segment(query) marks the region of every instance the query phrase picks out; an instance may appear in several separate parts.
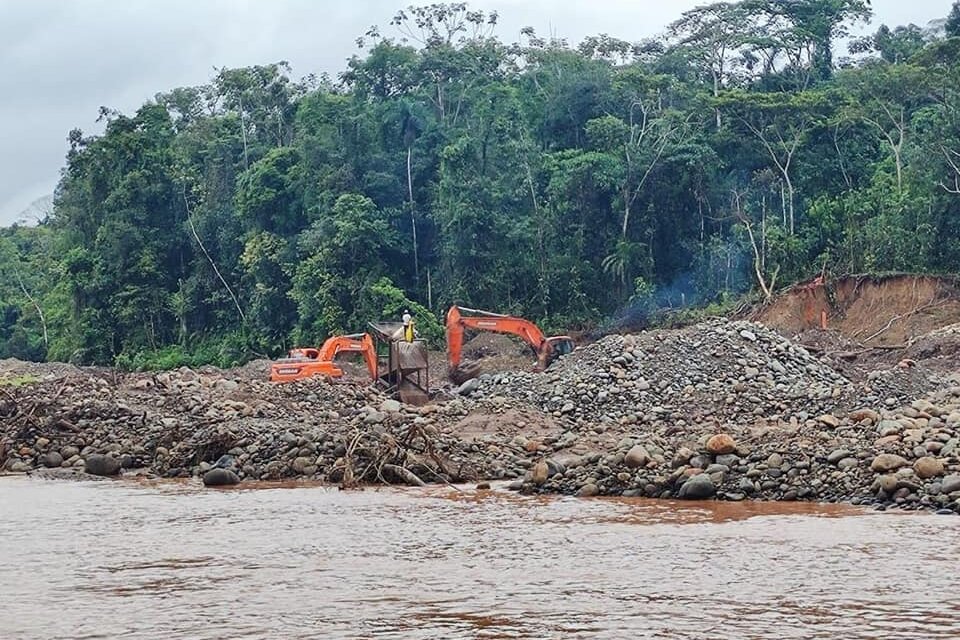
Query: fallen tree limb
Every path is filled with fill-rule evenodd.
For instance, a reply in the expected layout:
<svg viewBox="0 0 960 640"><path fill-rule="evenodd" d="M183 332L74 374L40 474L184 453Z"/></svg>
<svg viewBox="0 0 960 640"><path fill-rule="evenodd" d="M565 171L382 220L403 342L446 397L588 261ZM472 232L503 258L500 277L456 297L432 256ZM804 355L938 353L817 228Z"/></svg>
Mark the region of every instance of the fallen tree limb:
<svg viewBox="0 0 960 640"><path fill-rule="evenodd" d="M943 301L932 301L924 305L919 306L905 313L894 316L880 329L862 340L863 343L866 343L873 339L878 337L893 327L894 323L900 320L904 319L929 308L943 304Z"/></svg>
<svg viewBox="0 0 960 640"><path fill-rule="evenodd" d="M448 480L432 469L426 466L423 467L429 472L436 478L442 482L446 485L461 493L464 493L461 489Z"/></svg>
<svg viewBox="0 0 960 640"><path fill-rule="evenodd" d="M837 351L825 352L824 355L844 360L853 360L872 351L890 351L906 349L908 346L906 343L899 345L880 345L867 347L854 351Z"/></svg>
<svg viewBox="0 0 960 640"><path fill-rule="evenodd" d="M411 486L415 486L419 487L426 486L425 482L410 470L404 467L392 464L383 464L383 470L393 475L407 484Z"/></svg>

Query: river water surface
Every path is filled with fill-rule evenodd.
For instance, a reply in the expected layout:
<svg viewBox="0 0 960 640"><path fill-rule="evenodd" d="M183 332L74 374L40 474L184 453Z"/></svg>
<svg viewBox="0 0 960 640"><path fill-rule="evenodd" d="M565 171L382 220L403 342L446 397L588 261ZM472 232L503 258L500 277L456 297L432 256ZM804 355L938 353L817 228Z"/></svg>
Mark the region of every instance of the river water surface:
<svg viewBox="0 0 960 640"><path fill-rule="evenodd" d="M745 503L672 503L624 500L522 497L507 493L449 489L340 491L312 486L210 490L192 484L113 482L71 483L0 477L0 637L18 639L79 638L416 638L918 638L960 638L960 517L869 513L848 507Z"/></svg>

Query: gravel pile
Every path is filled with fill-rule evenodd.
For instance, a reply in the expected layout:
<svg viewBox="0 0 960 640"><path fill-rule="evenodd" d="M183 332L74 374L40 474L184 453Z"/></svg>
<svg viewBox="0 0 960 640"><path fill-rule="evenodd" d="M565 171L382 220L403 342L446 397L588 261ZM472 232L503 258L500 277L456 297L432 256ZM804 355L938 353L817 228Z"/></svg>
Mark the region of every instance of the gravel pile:
<svg viewBox="0 0 960 640"><path fill-rule="evenodd" d="M15 386L0 386L0 470L14 472L53 469L94 474L143 473L168 477L207 477L234 480L304 478L348 484L360 482L449 482L522 476L529 464L522 459L536 454L502 448L494 452L458 437L455 427L469 412L462 400L419 408L406 406L363 384L312 380L281 385L207 368L199 372L185 369L155 375L139 374L110 379L80 369ZM46 476L66 473L45 471Z"/></svg>
<svg viewBox="0 0 960 640"><path fill-rule="evenodd" d="M930 377L914 363L878 369L854 382L840 373L829 358L819 356L756 323L715 320L681 330L608 337L558 361L546 374L511 373L485 376L460 388L480 407L494 400L531 404L560 419L566 430L549 443L552 453L543 457L514 488L535 492L689 498L848 501L960 510L953 475L959 473L956 442L959 436L958 388L945 388L950 381L942 375ZM904 462L895 468L896 480L870 466L882 455L897 455ZM927 397L920 390L940 390ZM721 448L711 437L727 442Z"/></svg>
<svg viewBox="0 0 960 640"><path fill-rule="evenodd" d="M677 331L656 331L624 336L608 336L558 361L543 375L520 373L482 377L476 395L503 394L539 405L543 410L584 422L657 423L663 421L733 420L762 416L803 418L832 408L851 390L852 382L803 348L758 324L715 320Z"/></svg>
<svg viewBox="0 0 960 640"><path fill-rule="evenodd" d="M525 492L565 493L584 496L599 495L646 496L656 498L715 498L738 501L743 499L840 501L858 504L896 505L906 509L930 508L960 514L960 387L955 387L895 409L878 411L864 407L841 416L824 414L801 424L784 424L746 428L731 427L727 432L716 432L703 428L679 431L665 428L627 434L606 452L575 453L574 449L559 450L535 464L524 480L512 487Z"/></svg>
<svg viewBox="0 0 960 640"><path fill-rule="evenodd" d="M557 361L545 374L519 372L482 376L422 407L405 406L362 382L304 381L276 386L266 381L262 363L232 371L183 369L159 374L121 374L108 370L0 362L0 471L93 477L127 474L201 478L208 484L234 484L243 480L310 479L341 484L449 482L511 480L513 488L524 492L690 498L839 501L960 512L960 374L930 377L921 363L906 361L865 372L814 353L755 323L714 320L684 329L607 337Z"/></svg>

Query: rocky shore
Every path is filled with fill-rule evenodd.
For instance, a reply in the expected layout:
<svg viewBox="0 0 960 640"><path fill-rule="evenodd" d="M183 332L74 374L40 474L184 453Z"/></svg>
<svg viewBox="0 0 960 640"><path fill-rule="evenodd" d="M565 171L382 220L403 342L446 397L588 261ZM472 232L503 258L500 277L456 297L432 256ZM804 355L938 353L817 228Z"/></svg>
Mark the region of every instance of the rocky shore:
<svg viewBox="0 0 960 640"><path fill-rule="evenodd" d="M266 382L262 362L229 372L212 369L121 375L113 371L9 362L0 363L0 468L44 476L129 474L200 478L210 485L301 478L352 486L365 483L507 482L521 492L690 498L834 501L960 513L960 377L948 366L905 360L862 367L809 349L755 323L714 320L690 327L605 338L561 359L543 374L513 372L492 374L439 391L433 403L419 408L402 405L359 382L310 381L277 386Z"/></svg>

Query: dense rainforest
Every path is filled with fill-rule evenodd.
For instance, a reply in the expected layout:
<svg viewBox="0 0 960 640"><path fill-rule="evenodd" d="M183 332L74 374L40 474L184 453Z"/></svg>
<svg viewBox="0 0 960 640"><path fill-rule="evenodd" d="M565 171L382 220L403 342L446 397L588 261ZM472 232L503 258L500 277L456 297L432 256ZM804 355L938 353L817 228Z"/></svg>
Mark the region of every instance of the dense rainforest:
<svg viewBox="0 0 960 640"><path fill-rule="evenodd" d="M960 272L960 3L934 25L881 26L871 36L850 35L872 15L868 0L747 0L706 5L686 12L658 38L635 42L600 34L573 45L526 29L516 44L496 36L497 15L473 10L463 2L409 8L357 39L359 49L338 76L295 78L286 62L218 71L208 84L162 92L131 115L101 108L105 131L93 137L74 129L51 215L37 226L0 229L0 356L149 367L210 362L225 365L365 328L367 322L414 310L424 334L438 339L443 310L452 303L524 315L552 329L599 328L658 306L722 303L749 291L766 297L782 286L826 272Z"/></svg>

